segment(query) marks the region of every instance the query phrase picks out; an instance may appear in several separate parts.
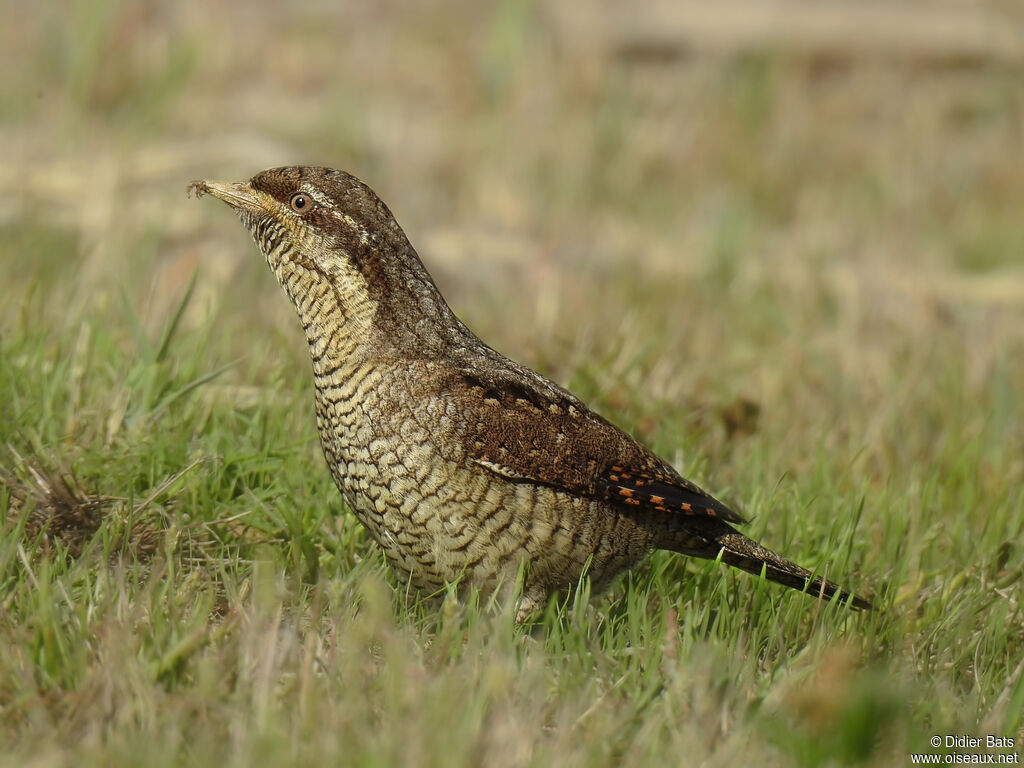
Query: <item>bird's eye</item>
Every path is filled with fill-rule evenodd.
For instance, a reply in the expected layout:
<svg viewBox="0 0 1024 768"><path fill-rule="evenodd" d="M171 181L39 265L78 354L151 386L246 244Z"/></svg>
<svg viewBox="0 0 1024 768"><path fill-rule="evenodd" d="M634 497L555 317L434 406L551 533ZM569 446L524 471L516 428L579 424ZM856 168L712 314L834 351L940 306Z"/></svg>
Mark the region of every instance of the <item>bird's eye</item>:
<svg viewBox="0 0 1024 768"><path fill-rule="evenodd" d="M293 194L289 201L289 204L293 211L301 214L307 212L312 206L312 200L304 193L300 192Z"/></svg>

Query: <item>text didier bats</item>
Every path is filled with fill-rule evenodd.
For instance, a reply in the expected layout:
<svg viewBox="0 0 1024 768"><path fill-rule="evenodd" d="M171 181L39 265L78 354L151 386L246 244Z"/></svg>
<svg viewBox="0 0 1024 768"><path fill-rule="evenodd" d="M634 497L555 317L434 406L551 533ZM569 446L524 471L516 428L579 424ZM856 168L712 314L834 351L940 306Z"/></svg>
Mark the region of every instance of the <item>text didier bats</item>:
<svg viewBox="0 0 1024 768"><path fill-rule="evenodd" d="M985 747L991 749L1007 749L1012 748L1015 746L1013 737L1000 737L989 735L984 738L961 735L945 735L945 747L970 748Z"/></svg>

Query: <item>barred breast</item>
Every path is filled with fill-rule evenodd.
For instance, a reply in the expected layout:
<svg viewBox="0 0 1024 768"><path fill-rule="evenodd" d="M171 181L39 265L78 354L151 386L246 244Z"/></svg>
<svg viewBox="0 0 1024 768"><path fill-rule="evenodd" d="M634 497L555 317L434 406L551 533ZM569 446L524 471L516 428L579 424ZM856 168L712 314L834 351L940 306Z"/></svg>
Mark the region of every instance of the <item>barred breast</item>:
<svg viewBox="0 0 1024 768"><path fill-rule="evenodd" d="M540 602L552 591L577 582L588 568L601 586L643 555L650 546L648 534L614 509L589 510L595 502L532 483L515 483L466 460L457 434L467 425L456 401L441 394L429 398L410 397L410 391L424 387L425 367L417 364L339 363L315 363L317 425L328 466L346 502L380 547L398 576L419 591L434 592L453 582L489 589L514 586L521 568L528 563L524 592Z"/></svg>

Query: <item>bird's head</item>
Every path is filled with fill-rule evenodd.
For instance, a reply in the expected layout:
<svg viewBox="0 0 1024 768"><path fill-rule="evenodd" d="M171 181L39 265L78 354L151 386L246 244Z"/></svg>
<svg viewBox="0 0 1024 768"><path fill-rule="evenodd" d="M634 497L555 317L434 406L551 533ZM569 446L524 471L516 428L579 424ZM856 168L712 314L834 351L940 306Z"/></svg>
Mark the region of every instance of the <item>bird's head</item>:
<svg viewBox="0 0 1024 768"><path fill-rule="evenodd" d="M246 182L194 181L188 189L197 196L210 194L231 205L250 232L274 269L288 261L333 273L345 260L357 268L364 253L402 244L394 242L396 232L405 240L390 211L371 189L350 174L328 168L297 166L267 169Z"/></svg>
<svg viewBox="0 0 1024 768"><path fill-rule="evenodd" d="M422 333L412 326L414 319L429 316L442 320L450 311L389 209L368 186L346 172L320 167L296 166L267 169L246 182L194 181L187 190L198 197L209 193L230 205L248 229L307 326L320 324L317 315L323 315L324 301L332 304L352 324L393 344L412 343Z"/></svg>

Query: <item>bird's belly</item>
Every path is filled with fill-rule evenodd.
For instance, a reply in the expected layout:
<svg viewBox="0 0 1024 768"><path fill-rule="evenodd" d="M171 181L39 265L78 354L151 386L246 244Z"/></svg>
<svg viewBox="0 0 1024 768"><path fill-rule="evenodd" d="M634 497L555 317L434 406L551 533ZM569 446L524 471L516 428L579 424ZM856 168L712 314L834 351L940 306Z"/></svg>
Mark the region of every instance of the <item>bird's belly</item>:
<svg viewBox="0 0 1024 768"><path fill-rule="evenodd" d="M504 586L512 588L525 565L525 589L541 596L575 585L585 570L599 586L646 554L650 542L629 520L602 502L581 498L548 486L501 476L461 455L443 433L419 423L415 413L403 412L380 400L380 389L363 390L358 406L317 397L317 419L325 456L335 481L353 512L382 548L390 565L402 579L419 591L434 592L451 583L469 584L487 591Z"/></svg>
<svg viewBox="0 0 1024 768"><path fill-rule="evenodd" d="M641 532L612 510L595 508L598 503L531 483L515 483L482 469L467 468L435 456L426 471L423 462L405 463L387 454L376 458L365 448L350 450L350 459L332 465L335 481L354 513L381 547L399 577L421 592L434 592L453 582L478 587L486 592L515 587L520 574L525 578L523 588L542 596L574 586L586 571L599 587L644 556L650 546Z"/></svg>
<svg viewBox="0 0 1024 768"><path fill-rule="evenodd" d="M455 581L490 588L505 580L514 579L520 563L530 555L530 531L515 489L499 482L493 482L483 474L467 473L451 462L437 458L428 469L419 464L413 470L400 461L375 463L358 448L351 459L335 466L334 479L355 515L380 545L393 569L419 591L433 591Z"/></svg>

